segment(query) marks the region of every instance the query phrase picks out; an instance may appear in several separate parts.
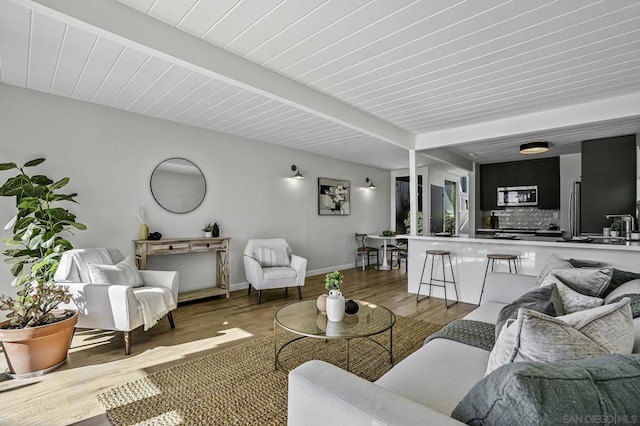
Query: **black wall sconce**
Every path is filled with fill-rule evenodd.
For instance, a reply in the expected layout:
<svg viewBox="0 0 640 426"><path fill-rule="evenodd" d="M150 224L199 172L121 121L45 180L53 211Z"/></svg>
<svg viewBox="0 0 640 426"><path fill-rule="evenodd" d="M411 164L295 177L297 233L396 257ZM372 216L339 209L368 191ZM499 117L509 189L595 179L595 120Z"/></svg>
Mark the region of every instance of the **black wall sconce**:
<svg viewBox="0 0 640 426"><path fill-rule="evenodd" d="M296 165L292 165L291 168L292 171L296 173L292 176L292 178L297 179L303 179L304 177L301 173L299 168Z"/></svg>
<svg viewBox="0 0 640 426"><path fill-rule="evenodd" d="M370 180L367 176L366 181L366 183L370 183L369 184L367 188L371 190L376 189L376 187L373 183L372 180Z"/></svg>

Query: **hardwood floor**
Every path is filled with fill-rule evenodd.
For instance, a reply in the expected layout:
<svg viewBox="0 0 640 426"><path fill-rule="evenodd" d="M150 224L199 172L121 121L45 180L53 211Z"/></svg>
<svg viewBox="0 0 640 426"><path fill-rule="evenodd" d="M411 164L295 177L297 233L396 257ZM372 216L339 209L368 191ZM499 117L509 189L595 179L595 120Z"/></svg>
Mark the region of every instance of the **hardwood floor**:
<svg viewBox="0 0 640 426"><path fill-rule="evenodd" d="M2 402L0 413L0 425L65 425L77 423L84 425L106 425L110 424L95 395L110 388L171 366L221 350L273 332L273 314L280 306L298 300L295 289L285 297L283 289L262 292L262 305L256 305L256 292L248 296L246 290L233 292L230 299L218 298L180 306L174 312L176 328L172 330L166 318L145 333L141 327L132 333L132 355L124 356L123 333L89 329L78 329L75 334L66 365L54 372L37 378L12 380L0 374L0 398ZM406 273L397 269L389 271L351 269L342 271L345 278L343 293L347 299L365 300L387 307L398 315L440 324L445 324L462 317L474 309L475 305L461 303L445 309L443 299L433 298L416 303L414 294L407 293ZM324 274L307 278L302 294L305 299L314 299L324 291ZM0 361L0 371L6 371L6 363L3 355Z"/></svg>

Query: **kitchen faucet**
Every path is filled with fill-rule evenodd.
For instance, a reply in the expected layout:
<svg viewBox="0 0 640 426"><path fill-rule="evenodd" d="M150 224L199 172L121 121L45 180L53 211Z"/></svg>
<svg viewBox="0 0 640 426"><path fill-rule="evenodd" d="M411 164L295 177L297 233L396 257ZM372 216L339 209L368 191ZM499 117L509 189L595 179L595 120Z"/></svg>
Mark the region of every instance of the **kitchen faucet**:
<svg viewBox="0 0 640 426"><path fill-rule="evenodd" d="M633 215L629 214L608 214L604 216L609 219L619 219L622 223L622 231L624 234L625 240L631 240L631 235L632 231L635 227L634 219Z"/></svg>

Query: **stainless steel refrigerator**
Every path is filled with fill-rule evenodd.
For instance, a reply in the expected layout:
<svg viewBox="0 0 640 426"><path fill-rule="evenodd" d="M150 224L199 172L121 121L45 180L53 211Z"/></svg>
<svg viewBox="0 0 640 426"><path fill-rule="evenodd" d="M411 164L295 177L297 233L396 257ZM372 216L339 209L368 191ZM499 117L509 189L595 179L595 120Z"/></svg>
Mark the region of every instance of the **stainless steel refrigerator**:
<svg viewBox="0 0 640 426"><path fill-rule="evenodd" d="M577 181L573 183L573 185L570 197L568 217L569 223L569 228L572 236L580 236L581 232L581 182Z"/></svg>

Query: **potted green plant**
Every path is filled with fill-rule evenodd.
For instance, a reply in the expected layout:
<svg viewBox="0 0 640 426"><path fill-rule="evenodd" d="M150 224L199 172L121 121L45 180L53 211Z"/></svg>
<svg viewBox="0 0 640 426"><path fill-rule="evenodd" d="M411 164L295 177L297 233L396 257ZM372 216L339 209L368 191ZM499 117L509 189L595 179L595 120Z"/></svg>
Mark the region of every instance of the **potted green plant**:
<svg viewBox="0 0 640 426"><path fill-rule="evenodd" d="M330 290L328 291L335 290L339 290L342 285L344 280L344 276L338 271L333 272L325 275L325 289Z"/></svg>
<svg viewBox="0 0 640 426"><path fill-rule="evenodd" d="M11 265L10 271L14 277L12 284L18 294L15 298L5 295L0 296L0 310L9 311L6 321L0 323L0 338L9 367L9 375L13 377L28 377L41 374L56 368L65 362L77 317L77 311L57 309L60 303L70 303L70 295L66 287L56 284L53 279L63 252L73 248L71 243L62 236L73 229L84 230L87 226L76 222L76 215L57 205L61 202L74 202L75 193L67 194L58 191L70 182L66 177L56 182L43 175L28 175L26 169L39 165L46 160L40 158L28 162L19 168L15 163L0 163L0 171L17 170L19 174L8 179L0 188L0 196L14 197L17 213L6 226L4 230L12 230L14 236L2 238L7 248L3 253L6 257L5 262Z"/></svg>
<svg viewBox="0 0 640 426"><path fill-rule="evenodd" d="M211 223L207 223L202 230L204 233L205 238L211 238L213 233L214 227Z"/></svg>
<svg viewBox="0 0 640 426"><path fill-rule="evenodd" d="M611 224L611 237L618 237L619 235L620 230L620 226L619 222L615 221Z"/></svg>

